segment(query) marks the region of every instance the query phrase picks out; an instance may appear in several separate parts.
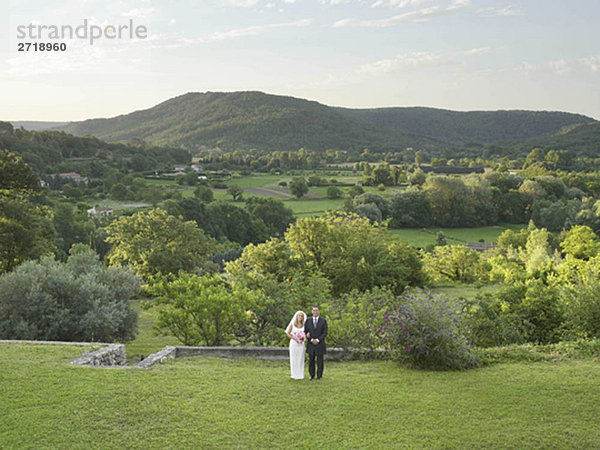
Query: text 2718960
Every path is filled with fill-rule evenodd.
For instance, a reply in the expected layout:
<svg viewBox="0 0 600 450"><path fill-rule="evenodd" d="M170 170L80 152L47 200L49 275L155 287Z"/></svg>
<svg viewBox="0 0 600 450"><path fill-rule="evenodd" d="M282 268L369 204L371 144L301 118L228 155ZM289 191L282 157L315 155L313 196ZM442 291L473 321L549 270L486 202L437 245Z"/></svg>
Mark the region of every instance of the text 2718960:
<svg viewBox="0 0 600 450"><path fill-rule="evenodd" d="M59 43L29 42L24 42L22 43L18 43L18 51L33 51L40 52L44 51L48 52L52 51L56 52L61 51L66 51L67 47L66 43Z"/></svg>

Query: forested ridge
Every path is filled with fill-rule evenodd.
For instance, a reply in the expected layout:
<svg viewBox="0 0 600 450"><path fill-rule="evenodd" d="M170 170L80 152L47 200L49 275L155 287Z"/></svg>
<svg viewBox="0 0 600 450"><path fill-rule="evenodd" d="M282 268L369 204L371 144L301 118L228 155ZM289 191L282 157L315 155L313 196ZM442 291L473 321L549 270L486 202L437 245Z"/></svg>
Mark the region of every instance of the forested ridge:
<svg viewBox="0 0 600 450"><path fill-rule="evenodd" d="M93 119L69 124L61 129L76 135L92 135L108 141L128 142L133 139L142 139L155 145L167 145L194 150L203 147L218 147L225 150L250 149L261 151L293 151L303 148L319 151L331 149L360 153L366 148L376 152L405 152L418 149L424 150L432 156L456 157L467 156L481 156L487 150L487 154L515 154L520 151L526 154L535 146L558 139L559 148L589 155L598 138L594 119L581 115L562 112L532 111L481 111L461 112L429 108L394 108L352 109L331 107L316 102L291 97L271 95L260 92L240 92L226 93L209 92L205 93L188 93L168 100L151 108L107 119Z"/></svg>
<svg viewBox="0 0 600 450"><path fill-rule="evenodd" d="M565 128L578 124L593 122L594 120L583 115L562 112L511 110L487 111L470 111L464 112L422 107L388 108L360 109L337 108L338 111L349 117L399 131L417 134L451 142L466 143L470 142L489 143L509 140L537 138L555 135Z"/></svg>

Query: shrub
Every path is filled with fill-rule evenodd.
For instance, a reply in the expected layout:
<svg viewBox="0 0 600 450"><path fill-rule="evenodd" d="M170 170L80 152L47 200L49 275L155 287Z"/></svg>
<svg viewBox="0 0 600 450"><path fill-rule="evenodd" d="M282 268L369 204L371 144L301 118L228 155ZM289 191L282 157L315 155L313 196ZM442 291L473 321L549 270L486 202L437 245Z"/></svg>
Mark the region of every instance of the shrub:
<svg viewBox="0 0 600 450"><path fill-rule="evenodd" d="M598 278L600 272L597 259L596 258L587 264L585 268L578 273L575 283L563 286L561 290L562 298L565 305L565 324L563 333L566 337L573 338L581 337L592 338L600 338L600 282Z"/></svg>
<svg viewBox="0 0 600 450"><path fill-rule="evenodd" d="M480 253L463 246L438 246L433 249L431 253L423 253L423 260L425 272L436 282L445 281L452 281L466 283L471 283L476 281L487 282L489 277L488 273L490 269L487 263Z"/></svg>
<svg viewBox="0 0 600 450"><path fill-rule="evenodd" d="M167 277L159 275L150 278L150 282L145 288L146 293L156 297L155 301L146 305L157 309L157 323L154 327L159 331L173 335L185 345L208 345L212 346L223 345L230 339L237 324L243 320L246 306L253 303L251 294L243 289L234 289L218 275L206 276L199 276L181 272L178 277L172 276Z"/></svg>
<svg viewBox="0 0 600 450"><path fill-rule="evenodd" d="M331 186L327 188L327 198L332 199L337 199L342 197L342 193L341 189L335 186Z"/></svg>
<svg viewBox="0 0 600 450"><path fill-rule="evenodd" d="M39 262L26 262L11 272L0 277L0 338L12 339L111 342L115 340L133 340L136 331L137 315L130 307L128 301L139 289L140 281L129 269L104 267L99 261L97 255L89 249L83 250L78 246L65 264L46 257Z"/></svg>
<svg viewBox="0 0 600 450"><path fill-rule="evenodd" d="M392 291L386 288L376 288L370 291L360 292L356 290L333 299L329 304L324 306L324 313L327 317L329 325L328 339L333 346L343 348L375 350L379 345L378 333L383 323L384 316L387 310L393 307L396 302L396 298Z"/></svg>
<svg viewBox="0 0 600 450"><path fill-rule="evenodd" d="M422 292L414 294L405 293L399 297L397 306L385 312L380 332L381 343L390 351L393 359L417 368L436 370L451 370L472 368L477 365L478 361L470 344L462 331L463 323L463 305L457 300L442 299L431 294Z"/></svg>
<svg viewBox="0 0 600 450"><path fill-rule="evenodd" d="M504 288L498 292L478 297L469 310L469 325L472 332L472 340L476 345L486 347L529 342L541 344L558 342L564 317L558 289L545 285L539 280L532 279L525 282L519 282Z"/></svg>

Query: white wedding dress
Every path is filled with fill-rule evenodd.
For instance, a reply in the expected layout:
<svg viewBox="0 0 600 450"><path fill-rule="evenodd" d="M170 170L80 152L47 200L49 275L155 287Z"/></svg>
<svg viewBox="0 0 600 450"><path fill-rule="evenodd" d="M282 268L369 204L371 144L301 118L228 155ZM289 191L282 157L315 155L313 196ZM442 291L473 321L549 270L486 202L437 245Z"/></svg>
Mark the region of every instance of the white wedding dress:
<svg viewBox="0 0 600 450"><path fill-rule="evenodd" d="M295 339L290 339L289 348L290 360L291 378L296 379L304 379L305 348L305 344L299 344ZM298 328L294 325L292 325L292 329L290 334L294 336L300 331L304 332L304 328Z"/></svg>

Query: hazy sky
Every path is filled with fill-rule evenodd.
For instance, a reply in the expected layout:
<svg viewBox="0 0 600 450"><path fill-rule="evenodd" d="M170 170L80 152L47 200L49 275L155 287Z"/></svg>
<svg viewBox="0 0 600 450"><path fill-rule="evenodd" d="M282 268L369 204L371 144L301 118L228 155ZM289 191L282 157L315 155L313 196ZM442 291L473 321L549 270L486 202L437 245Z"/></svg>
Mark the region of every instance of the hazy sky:
<svg viewBox="0 0 600 450"><path fill-rule="evenodd" d="M578 112L600 119L600 0L201 0L0 0L0 120L80 120L93 117L107 117L147 108L176 95L192 91L256 90L311 99L330 105L353 107L399 106L428 106L459 110L527 109ZM84 39L66 39L66 52L17 52L17 45L23 42L63 42L59 40L18 39L17 27L30 25L80 26L84 20L99 27L133 23L148 27L147 39L99 39L92 45Z"/></svg>

